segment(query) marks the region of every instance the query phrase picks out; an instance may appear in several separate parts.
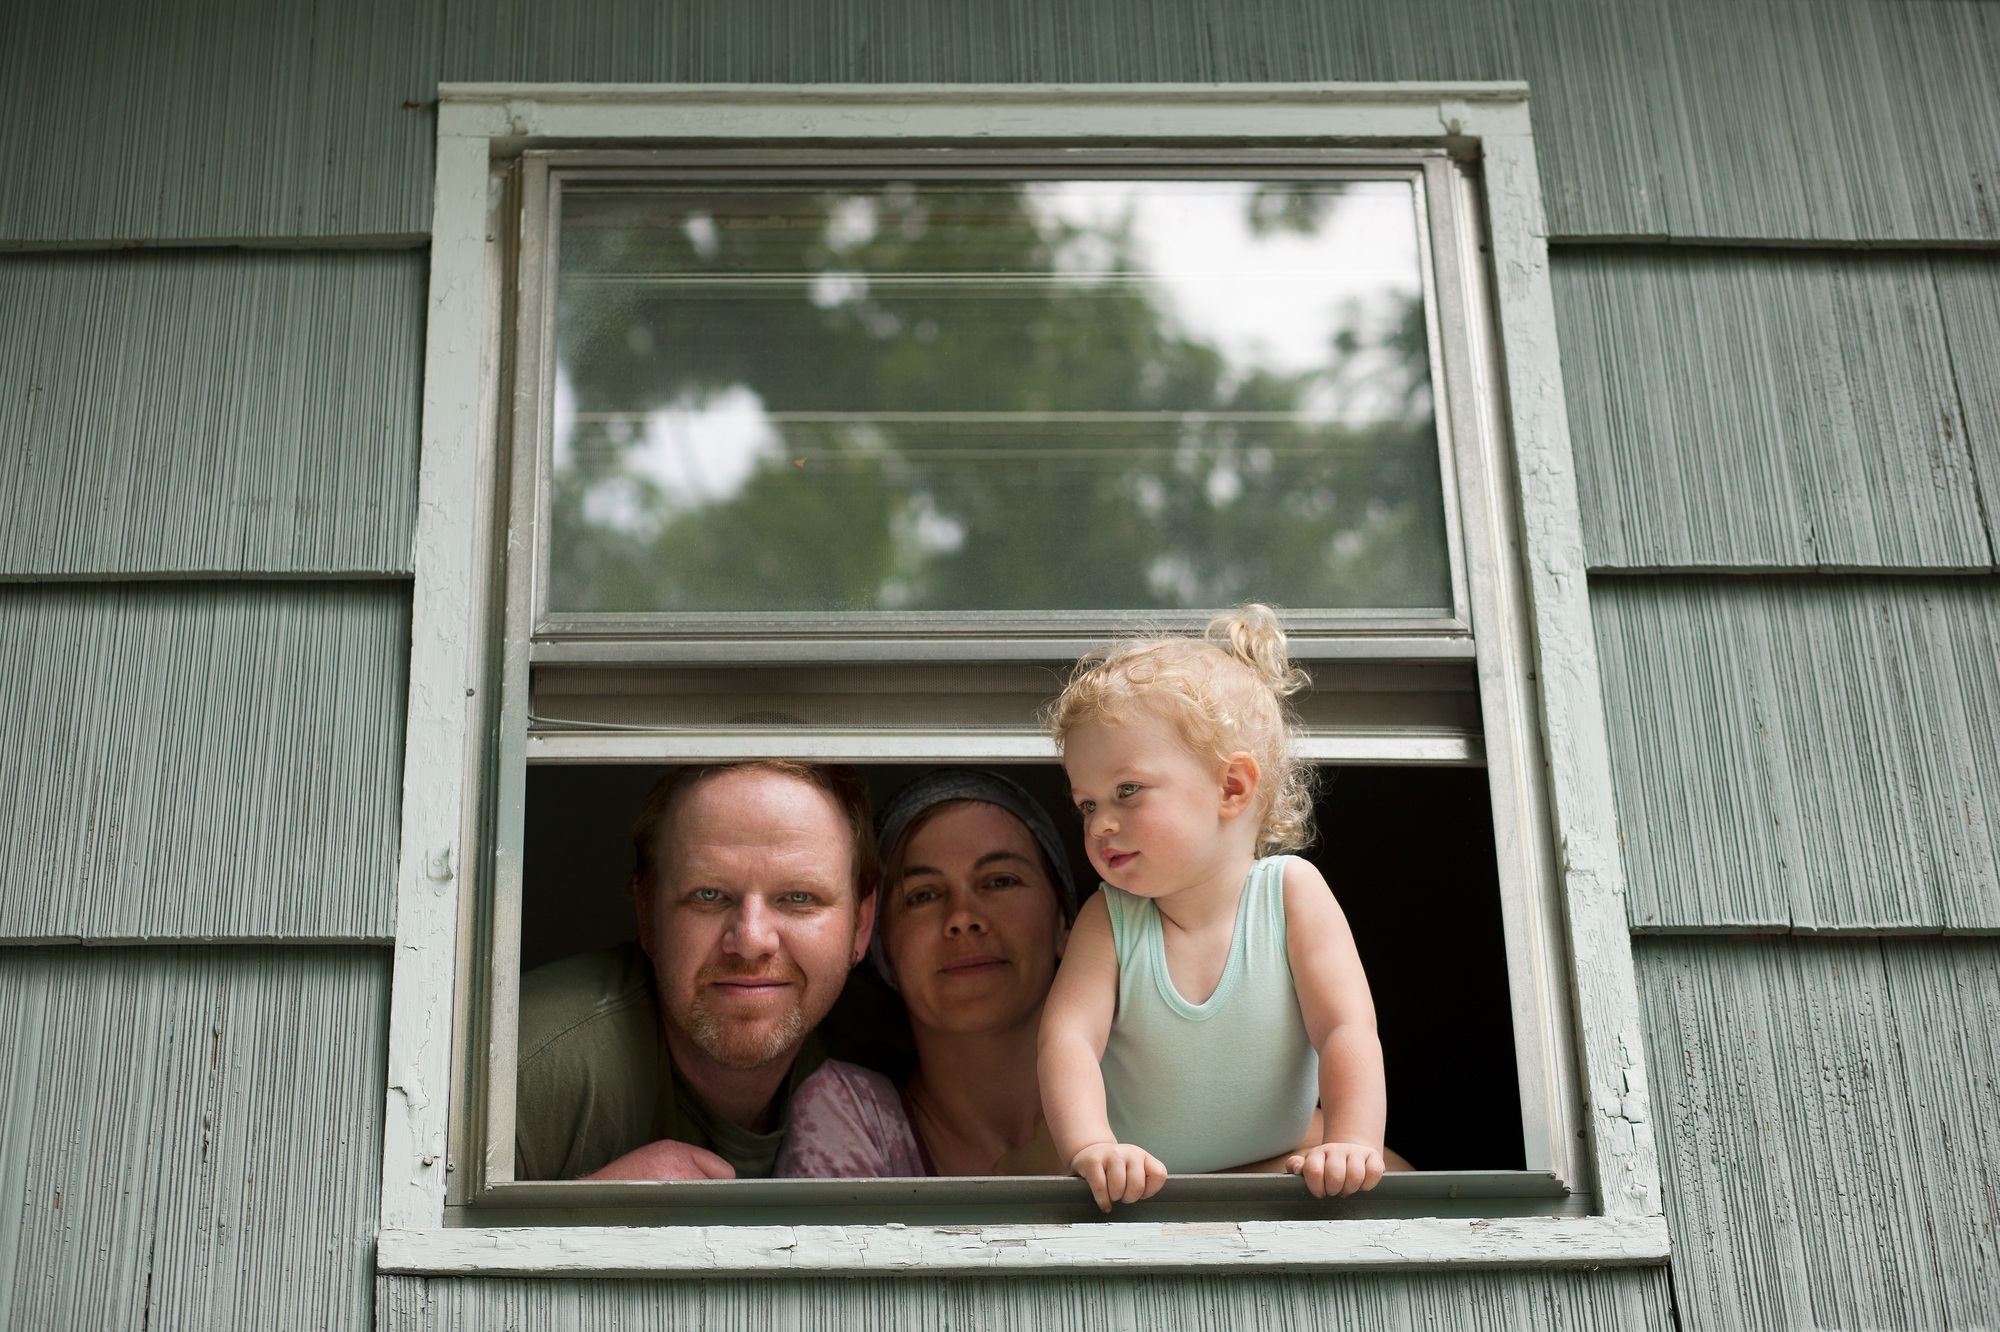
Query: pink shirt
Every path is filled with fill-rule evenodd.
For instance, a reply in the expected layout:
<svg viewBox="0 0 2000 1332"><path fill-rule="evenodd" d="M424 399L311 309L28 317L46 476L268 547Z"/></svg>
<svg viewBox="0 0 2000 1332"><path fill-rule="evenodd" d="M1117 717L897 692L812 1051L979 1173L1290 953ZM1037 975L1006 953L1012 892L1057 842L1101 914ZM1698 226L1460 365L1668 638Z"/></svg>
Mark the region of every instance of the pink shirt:
<svg viewBox="0 0 2000 1332"><path fill-rule="evenodd" d="M896 1087L882 1074L848 1063L828 1059L799 1086L790 1103L788 1129L773 1170L773 1177L809 1178L918 1177L930 1174Z"/></svg>

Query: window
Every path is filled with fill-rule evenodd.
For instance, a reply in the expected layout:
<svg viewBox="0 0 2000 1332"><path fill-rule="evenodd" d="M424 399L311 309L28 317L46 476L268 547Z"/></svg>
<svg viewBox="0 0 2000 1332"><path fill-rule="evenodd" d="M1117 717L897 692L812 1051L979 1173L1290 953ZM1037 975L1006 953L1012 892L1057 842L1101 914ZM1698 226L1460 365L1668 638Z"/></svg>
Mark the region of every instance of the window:
<svg viewBox="0 0 2000 1332"><path fill-rule="evenodd" d="M1431 1157L1474 1166L1392 1180L1358 1201L1306 1205L1287 1178L1190 1178L1128 1216L1134 1221L1567 1215L1627 1211L1603 1191L1574 1050L1605 985L1571 986L1578 922L1552 854L1561 791L1589 773L1548 773L1545 734L1570 744L1540 685L1561 598L1531 593L1519 512L1542 503L1513 461L1523 425L1539 427L1506 339L1534 325L1488 262L1485 234L1533 251L1459 102L1228 92L1170 97L978 89L883 95L832 92L834 131L809 93L661 91L563 98L474 89L444 95L430 397L473 418L427 420L427 492L455 514L456 581L419 564L419 625L428 578L458 591L467 631L463 758L440 792L412 787L398 989L385 1229L572 1224L973 1224L1086 1220L1076 1181L745 1181L727 1185L599 1185L512 1179L515 990L522 965L617 932L547 868L599 857L660 765L765 755L863 763L878 794L924 766L977 760L1059 791L1053 750L1034 718L1078 653L1138 626L1192 627L1244 598L1277 602L1314 687L1301 703L1307 754L1331 772L1318 857L1337 887L1402 874L1442 897L1345 898L1384 1010L1393 1095L1422 1104L1454 1089L1435 1069L1484 1051L1488 1068L1455 1090L1478 1107L1479 1133L1433 1115ZM456 959L450 1118L418 1105L404 1068L437 1068L436 1033L413 1035L403 972L436 990L440 944ZM421 629L412 668L413 770L435 681ZM1448 975L1465 1022L1420 999L1426 963ZM1520 135L1526 108L1505 89L1478 113ZM1664 1246L1649 1230L1605 1239L1608 1262ZM483 336L484 367L438 339L441 324ZM451 208L488 240L446 253ZM1021 132L997 145L987 129L996 98ZM402 1185L419 1127L439 1146ZM1395 1022L1421 1033L1399 1073ZM1604 836L1586 807L1561 832ZM1419 842L1408 811L1439 811Z"/></svg>

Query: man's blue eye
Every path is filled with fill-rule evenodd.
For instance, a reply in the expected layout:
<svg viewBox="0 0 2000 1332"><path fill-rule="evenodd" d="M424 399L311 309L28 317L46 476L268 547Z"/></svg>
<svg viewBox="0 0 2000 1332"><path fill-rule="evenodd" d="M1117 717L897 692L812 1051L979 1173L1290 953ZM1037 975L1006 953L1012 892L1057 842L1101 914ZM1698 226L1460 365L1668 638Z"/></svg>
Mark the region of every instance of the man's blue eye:
<svg viewBox="0 0 2000 1332"><path fill-rule="evenodd" d="M720 890L708 888L694 890L691 896L695 901L706 903L713 903L721 901L723 896Z"/></svg>

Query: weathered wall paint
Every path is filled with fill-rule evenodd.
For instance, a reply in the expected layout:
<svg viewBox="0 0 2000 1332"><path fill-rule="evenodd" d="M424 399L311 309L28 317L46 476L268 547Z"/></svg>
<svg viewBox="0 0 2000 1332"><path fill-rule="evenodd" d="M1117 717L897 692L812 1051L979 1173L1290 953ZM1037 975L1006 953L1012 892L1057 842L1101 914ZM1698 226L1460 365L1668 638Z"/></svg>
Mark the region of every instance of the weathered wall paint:
<svg viewBox="0 0 2000 1332"><path fill-rule="evenodd" d="M426 229L434 124L426 105L434 95L443 0L12 0L0 9L0 159L10 163L10 187L0 194L0 241L55 243L300 238L417 240Z"/></svg>
<svg viewBox="0 0 2000 1332"><path fill-rule="evenodd" d="M1669 1254L1664 1215L1371 1218L1275 1221L1155 1221L1148 1203L1107 1226L1067 1222L1008 1224L778 1224L499 1226L478 1224L492 1214L467 1213L464 1225L382 1230L376 1256L378 1273L437 1277L563 1279L803 1278L1111 1276L1369 1275L1481 1271L1529 1272L1660 1266Z"/></svg>
<svg viewBox="0 0 2000 1332"><path fill-rule="evenodd" d="M668 6L613 0L365 0L361 3L196 0L161 7L136 0L21 0L0 9L0 157L14 164L16 187L0 200L0 243L410 237L428 225L434 85L453 81L1018 82L1523 79L1533 83L1552 233L1565 236L1978 241L1999 240L2000 11L1980 0L1873 3L1869 0L1505 1L1246 0L1223 11L1203 0L1081 0L1063 5L991 6L971 0L700 0Z"/></svg>
<svg viewBox="0 0 2000 1332"><path fill-rule="evenodd" d="M1517 543L1535 653L1517 686L1539 703L1551 838L1557 846L1565 939L1572 966L1534 983L1571 986L1575 994L1580 1089L1590 1121L1582 1133L1592 1152L1591 1188L1597 1208L1612 1215L1655 1214L1660 1204L1638 1026L1625 915L1625 889L1612 794L1612 763L1589 600L1575 463L1561 382L1557 324L1531 133L1520 143L1483 143L1489 205L1496 219L1488 239L1500 319L1498 330L1512 456L1501 493L1519 490L1499 508L1498 550Z"/></svg>
<svg viewBox="0 0 2000 1332"><path fill-rule="evenodd" d="M1631 921L1635 930L1780 928L1915 931L2000 928L2000 580L1988 578L1754 580L1597 578L1592 587L1611 733Z"/></svg>
<svg viewBox="0 0 2000 1332"><path fill-rule="evenodd" d="M0 949L0 1193L9 1217L0 1251L0 1332L98 1328L137 1329L366 1327L370 1316L383 1053L388 973L386 951L372 948L50 948Z"/></svg>
<svg viewBox="0 0 2000 1332"><path fill-rule="evenodd" d="M1986 255L1936 255L1931 260L1962 414L1979 483L1981 500L1996 554L2000 560L2000 258Z"/></svg>
<svg viewBox="0 0 2000 1332"><path fill-rule="evenodd" d="M414 509L425 260L419 252L311 254L182 251L125 255L13 255L0 264L0 441L0 575L407 574Z"/></svg>
<svg viewBox="0 0 2000 1332"><path fill-rule="evenodd" d="M1649 1028L1648 1048L1673 1244L1673 1278L1682 1328L1968 1328L2000 1325L2000 1226L1992 1209L2000 1190L2000 1134L1992 1110L2000 1101L2000 940L1635 940Z"/></svg>
<svg viewBox="0 0 2000 1332"><path fill-rule="evenodd" d="M1090 0L1059 6L992 7L973 0L844 0L812 6L769 0L660 8L606 0L554 7L542 0L448 1L443 80L484 82L1061 83L1137 82L1440 81L1516 77L1521 63L1511 3L1478 6L1461 0L1422 0L1398 7L1353 0L1308 4L1293 0L1249 0L1223 16L1198 0Z"/></svg>
<svg viewBox="0 0 2000 1332"><path fill-rule="evenodd" d="M382 1224L387 1227L436 1225L446 1191L447 1129L455 1091L451 1083L460 897L466 883L465 812L459 801L437 801L434 792L459 790L484 716L493 708L485 657L487 579L498 576L476 558L489 517L467 500L480 492L481 444L493 403L481 394L488 339L448 335L427 339L419 517L414 539L410 666L403 714L408 736L400 789L394 901L396 950L390 1027L399 1035L386 1089L389 1106L384 1128ZM447 138L439 148L439 198L470 205L441 213L458 219L434 234L431 321L446 328L451 310L482 309L488 296L486 219L482 206L491 185L485 142Z"/></svg>
<svg viewBox="0 0 2000 1332"><path fill-rule="evenodd" d="M391 936L409 593L403 584L0 584L0 851L0 939L163 939L211 937L381 940Z"/></svg>
<svg viewBox="0 0 2000 1332"><path fill-rule="evenodd" d="M2000 87L1991 74L2000 62L2000 10L1982 0L1926 0L1922 3L1804 0L1517 0L1521 37L1541 110L1537 118L1555 234L1572 236L1740 239L1992 241L2000 236Z"/></svg>
<svg viewBox="0 0 2000 1332"><path fill-rule="evenodd" d="M862 1327L888 1332L999 1328L1075 1332L1275 1331L1312 1328L1585 1329L1666 1331L1674 1327L1662 1268L1584 1272L1466 1273L1411 1277L1099 1278L1030 1277L1000 1280L899 1278L854 1280L646 1282L379 1278L381 1332L472 1332L476 1329L561 1328L568 1332L638 1332L699 1327L711 1332L813 1332Z"/></svg>
<svg viewBox="0 0 2000 1332"><path fill-rule="evenodd" d="M1585 508L1587 556L1593 569L1984 569L1994 564L1973 453L2000 459L2000 409L1985 409L1959 387L1995 359L1996 334L1949 343L1932 258L1923 255L1594 249L1559 251L1555 271L1564 373ZM2000 284L2000 257L1956 263L1954 271Z"/></svg>

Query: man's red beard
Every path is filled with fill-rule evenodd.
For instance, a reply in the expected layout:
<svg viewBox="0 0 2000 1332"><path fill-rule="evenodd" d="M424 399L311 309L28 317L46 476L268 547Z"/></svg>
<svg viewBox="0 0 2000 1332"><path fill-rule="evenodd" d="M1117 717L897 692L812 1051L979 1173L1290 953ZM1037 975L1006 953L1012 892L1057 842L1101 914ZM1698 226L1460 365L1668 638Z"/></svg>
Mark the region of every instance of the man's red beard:
<svg viewBox="0 0 2000 1332"><path fill-rule="evenodd" d="M725 1067L742 1070L759 1068L791 1053L811 1028L802 1008L807 982L804 973L792 963L771 967L709 966L696 973L692 1003L678 1024L700 1049ZM789 983L790 1006L774 1019L760 1018L751 1022L725 1019L710 1006L713 982L742 978L770 979Z"/></svg>

